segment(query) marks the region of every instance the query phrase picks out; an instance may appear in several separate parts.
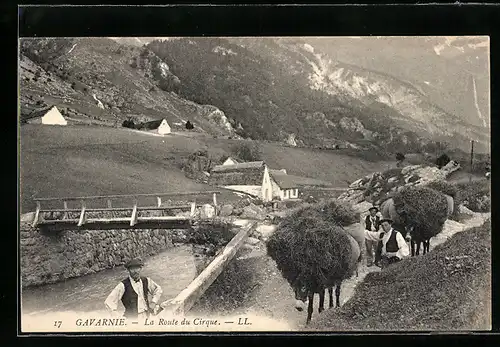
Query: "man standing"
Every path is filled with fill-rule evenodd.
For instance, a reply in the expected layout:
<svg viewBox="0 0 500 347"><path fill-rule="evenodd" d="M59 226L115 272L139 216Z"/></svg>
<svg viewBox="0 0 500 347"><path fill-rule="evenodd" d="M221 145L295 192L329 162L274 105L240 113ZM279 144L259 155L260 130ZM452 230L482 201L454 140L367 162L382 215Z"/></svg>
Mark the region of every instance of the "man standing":
<svg viewBox="0 0 500 347"><path fill-rule="evenodd" d="M377 207L371 207L369 210L369 215L365 219L365 230L373 232L378 232L380 228L380 217L377 215L378 211ZM366 238L365 240L367 259L367 266L369 267L373 265L374 256L375 254L375 265L377 265L378 261L376 254L378 242L380 240L372 240Z"/></svg>
<svg viewBox="0 0 500 347"><path fill-rule="evenodd" d="M365 239L376 241L380 240L377 251L380 253L381 258L381 262L380 266L383 267L399 261L403 258L409 256L409 248L404 238L400 232L392 228L393 221L389 219L383 219L379 221L383 231L379 232L374 232L365 230Z"/></svg>
<svg viewBox="0 0 500 347"><path fill-rule="evenodd" d="M125 309L124 316L127 318L140 319L144 319L148 317L151 312L155 312L159 307L158 302L162 293L161 287L149 278L140 276L140 272L143 266L142 260L135 258L124 265L129 272L129 276L118 284L109 295L105 301L106 306L115 316L120 299ZM151 302L148 298L148 294L152 295Z"/></svg>

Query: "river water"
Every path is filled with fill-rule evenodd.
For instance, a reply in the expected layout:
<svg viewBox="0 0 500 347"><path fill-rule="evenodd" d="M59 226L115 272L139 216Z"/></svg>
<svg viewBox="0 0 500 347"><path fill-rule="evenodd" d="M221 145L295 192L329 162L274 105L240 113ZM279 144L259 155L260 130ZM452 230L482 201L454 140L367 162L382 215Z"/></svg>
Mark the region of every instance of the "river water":
<svg viewBox="0 0 500 347"><path fill-rule="evenodd" d="M122 266L101 271L97 273L68 280L58 283L23 289L21 299L22 315L30 315L66 311L93 312L106 312L104 301L115 286L122 280L128 276L127 270ZM180 245L164 251L147 259L141 275L149 277L161 286L163 292L160 302L173 298L181 291L190 284L193 279L197 276L196 261L191 245Z"/></svg>

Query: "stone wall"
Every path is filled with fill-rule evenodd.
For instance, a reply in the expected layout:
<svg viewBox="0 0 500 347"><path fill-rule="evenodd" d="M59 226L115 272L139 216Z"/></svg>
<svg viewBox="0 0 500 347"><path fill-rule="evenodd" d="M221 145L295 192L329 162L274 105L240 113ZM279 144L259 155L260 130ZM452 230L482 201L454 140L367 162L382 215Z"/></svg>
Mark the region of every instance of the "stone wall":
<svg viewBox="0 0 500 347"><path fill-rule="evenodd" d="M140 257L144 258L158 253L173 246L173 242L183 242L185 238L184 230L95 230L48 232L43 232L27 223L22 222L20 229L20 251L21 281L22 287L51 283L96 272L121 265L133 257Z"/></svg>

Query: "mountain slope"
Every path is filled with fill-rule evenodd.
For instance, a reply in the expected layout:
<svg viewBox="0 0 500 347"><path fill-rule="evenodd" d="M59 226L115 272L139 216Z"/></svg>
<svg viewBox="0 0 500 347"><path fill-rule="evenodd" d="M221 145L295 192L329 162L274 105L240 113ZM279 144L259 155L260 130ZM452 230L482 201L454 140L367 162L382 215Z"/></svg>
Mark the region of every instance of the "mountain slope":
<svg viewBox="0 0 500 347"><path fill-rule="evenodd" d="M50 103L56 103L59 108L68 108L95 119L101 120L111 125L120 126L125 119L132 118L137 122L165 118L176 129L182 129L187 120L194 121L198 130L220 135L235 135L232 127L227 126L224 115L209 105L198 105L178 97L173 93L164 93L151 77L151 68L144 67L140 69L130 66L140 58L141 48L122 45L110 39L98 38L79 38L77 39L22 39L21 44L21 102L29 103L41 98Z"/></svg>
<svg viewBox="0 0 500 347"><path fill-rule="evenodd" d="M41 95L47 101L72 111L71 116L88 117L109 125L119 126L128 118L133 118L135 122L166 118L175 130L181 130L187 120L194 121L196 130L217 136L244 137L295 144L302 146L329 147L336 145L390 152L435 152L442 149L440 142L449 142L454 146L468 151L471 139L477 140L476 151L489 151L489 136L482 126L469 125L461 116L449 112L434 103L431 95L419 81L397 77L387 73L334 60L313 46L317 40L309 38L181 38L162 40L151 38L80 38L76 39L23 39L21 43L21 98L24 103L34 103ZM482 79L476 74L471 82L474 93L474 107L487 116L479 107L484 93Z"/></svg>

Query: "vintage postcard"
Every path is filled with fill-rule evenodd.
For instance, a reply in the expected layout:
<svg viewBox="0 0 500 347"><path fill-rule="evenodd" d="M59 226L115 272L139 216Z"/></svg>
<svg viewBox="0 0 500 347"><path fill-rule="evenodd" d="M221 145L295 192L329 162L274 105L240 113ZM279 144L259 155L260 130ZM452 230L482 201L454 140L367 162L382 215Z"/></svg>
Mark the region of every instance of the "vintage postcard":
<svg viewBox="0 0 500 347"><path fill-rule="evenodd" d="M491 329L490 95L489 40L487 36L352 37L21 37L19 41L20 227L20 316L22 333L180 332L349 331L462 331Z"/></svg>

